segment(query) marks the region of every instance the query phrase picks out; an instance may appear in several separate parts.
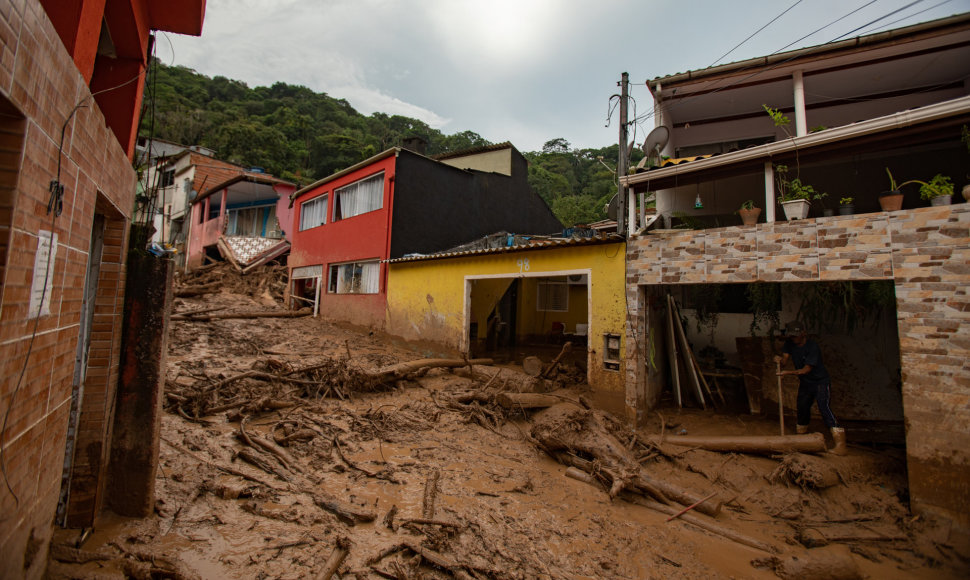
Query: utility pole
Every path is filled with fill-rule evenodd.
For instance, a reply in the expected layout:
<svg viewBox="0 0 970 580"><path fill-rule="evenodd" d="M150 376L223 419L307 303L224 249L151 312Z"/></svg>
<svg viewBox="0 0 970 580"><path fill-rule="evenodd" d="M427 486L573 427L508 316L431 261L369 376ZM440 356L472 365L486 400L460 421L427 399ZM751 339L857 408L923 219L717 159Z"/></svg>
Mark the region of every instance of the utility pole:
<svg viewBox="0 0 970 580"><path fill-rule="evenodd" d="M617 171L618 182L617 203L617 233L623 236L626 232L625 224L626 210L626 194L625 187L620 179L628 174L628 168L629 164L627 139L628 119L628 94L629 76L627 72L623 72L620 83L621 90L619 108L619 151Z"/></svg>

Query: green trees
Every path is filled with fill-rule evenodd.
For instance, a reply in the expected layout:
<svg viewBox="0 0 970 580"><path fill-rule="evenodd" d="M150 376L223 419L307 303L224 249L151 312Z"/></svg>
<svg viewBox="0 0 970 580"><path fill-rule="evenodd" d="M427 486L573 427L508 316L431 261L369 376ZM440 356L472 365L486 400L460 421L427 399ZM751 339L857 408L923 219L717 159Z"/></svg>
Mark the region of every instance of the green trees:
<svg viewBox="0 0 970 580"><path fill-rule="evenodd" d="M448 136L417 119L377 112L369 116L358 113L348 102L301 86L278 82L269 87L248 87L245 83L220 76L209 78L183 66L168 66L156 61L147 82L140 134L187 145L201 145L215 150L219 158L246 166L258 166L273 174L303 185L353 165L388 148L401 145L405 138L417 136L427 141L426 154L431 155L491 145L484 137L468 129ZM606 218L604 208L616 190L616 177L607 165L616 163L618 147L574 150L565 138L547 140L540 152L523 152L529 162L529 183L567 227Z"/></svg>

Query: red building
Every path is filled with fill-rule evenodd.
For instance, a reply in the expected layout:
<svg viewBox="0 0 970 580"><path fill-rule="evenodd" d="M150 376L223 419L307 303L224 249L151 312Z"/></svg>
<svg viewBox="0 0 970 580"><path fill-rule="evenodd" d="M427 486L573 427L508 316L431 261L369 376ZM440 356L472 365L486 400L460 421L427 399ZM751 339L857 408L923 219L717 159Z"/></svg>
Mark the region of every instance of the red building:
<svg viewBox="0 0 970 580"><path fill-rule="evenodd" d="M433 159L406 149L393 148L301 189L293 195L293 232L290 258L290 304L296 307L310 305L327 317L380 328L385 318L387 259L443 250L498 231L540 234L561 232L562 226L545 203L527 184L527 161L511 144L507 143L451 154Z"/></svg>
<svg viewBox="0 0 970 580"><path fill-rule="evenodd" d="M205 0L0 0L0 323L0 465L0 578L39 578L44 575L52 522L73 527L90 527L104 502L115 393L118 385L125 281L125 259L137 177L131 165L153 30L200 35L205 9Z"/></svg>

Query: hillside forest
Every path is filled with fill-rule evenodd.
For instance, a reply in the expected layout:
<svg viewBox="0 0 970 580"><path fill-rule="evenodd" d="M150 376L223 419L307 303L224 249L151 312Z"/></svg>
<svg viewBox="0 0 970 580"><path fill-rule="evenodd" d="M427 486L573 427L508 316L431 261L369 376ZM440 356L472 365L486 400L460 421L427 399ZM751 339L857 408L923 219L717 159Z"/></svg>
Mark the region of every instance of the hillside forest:
<svg viewBox="0 0 970 580"><path fill-rule="evenodd" d="M297 85L278 82L269 87L255 87L221 76L210 78L184 66L168 66L155 59L147 82L140 134L185 145L199 145L215 150L218 158L248 167L259 167L271 174L304 185L360 162L388 148L402 145L404 138L421 137L427 142L426 154L430 156L493 144L470 129L447 135L417 119L377 112L367 116L357 112L347 101ZM605 206L617 190L615 175L618 144L596 149L574 149L565 138L550 138L539 151L522 152L529 162L529 183L566 227L606 219Z"/></svg>

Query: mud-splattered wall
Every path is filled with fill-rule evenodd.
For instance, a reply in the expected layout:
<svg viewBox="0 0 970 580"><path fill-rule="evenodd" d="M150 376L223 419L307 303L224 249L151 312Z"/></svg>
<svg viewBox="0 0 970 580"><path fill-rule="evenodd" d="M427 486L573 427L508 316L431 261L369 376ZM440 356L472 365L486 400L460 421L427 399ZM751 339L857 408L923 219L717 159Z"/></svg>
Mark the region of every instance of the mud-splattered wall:
<svg viewBox="0 0 970 580"><path fill-rule="evenodd" d="M965 527L970 526L970 345L970 205L962 203L948 206L784 222L646 236L627 241L628 300L631 306L629 332L635 330L646 346L650 341L643 328L649 326L648 295L643 288L662 284L862 280L894 280L903 382L903 404L912 508L942 513ZM643 354L627 350L627 409L632 417L642 417L650 400Z"/></svg>

